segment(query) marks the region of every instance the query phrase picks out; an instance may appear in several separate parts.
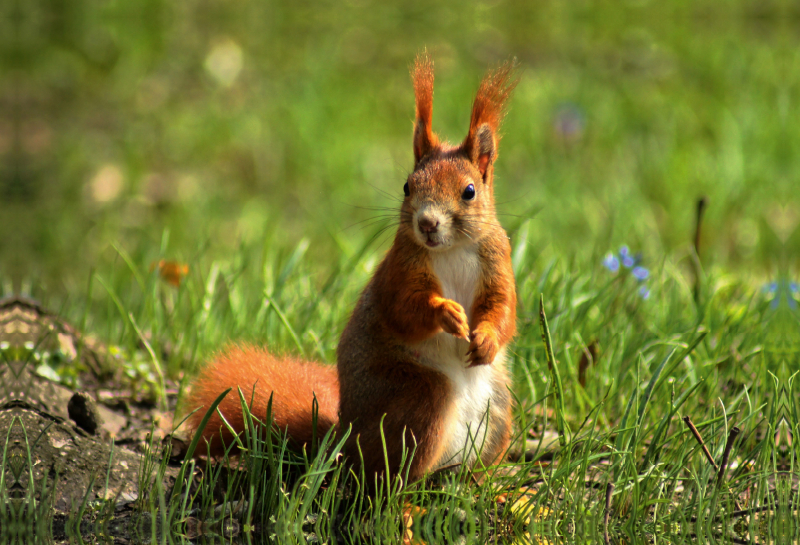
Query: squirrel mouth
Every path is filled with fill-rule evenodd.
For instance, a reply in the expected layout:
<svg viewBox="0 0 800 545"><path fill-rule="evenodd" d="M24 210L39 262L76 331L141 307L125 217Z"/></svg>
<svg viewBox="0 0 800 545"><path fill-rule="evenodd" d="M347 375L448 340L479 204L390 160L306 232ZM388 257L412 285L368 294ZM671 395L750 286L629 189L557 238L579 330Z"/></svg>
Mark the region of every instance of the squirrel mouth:
<svg viewBox="0 0 800 545"><path fill-rule="evenodd" d="M440 245L440 242L436 241L429 237L425 241L425 245L428 247L432 248L436 247Z"/></svg>

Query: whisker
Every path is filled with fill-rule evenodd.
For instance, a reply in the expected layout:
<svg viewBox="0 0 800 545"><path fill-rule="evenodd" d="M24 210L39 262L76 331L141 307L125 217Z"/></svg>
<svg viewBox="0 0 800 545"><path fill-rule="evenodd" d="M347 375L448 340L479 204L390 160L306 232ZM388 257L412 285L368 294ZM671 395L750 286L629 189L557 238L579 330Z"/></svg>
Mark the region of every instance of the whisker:
<svg viewBox="0 0 800 545"><path fill-rule="evenodd" d="M516 214L506 213L499 213L496 215L500 216L509 217L513 217L519 219L529 219L534 216L525 216Z"/></svg>
<svg viewBox="0 0 800 545"><path fill-rule="evenodd" d="M353 205L353 208L361 210L373 211L390 212L396 212L400 210L395 207L377 207L365 206Z"/></svg>
<svg viewBox="0 0 800 545"><path fill-rule="evenodd" d="M384 212L384 213L373 215L375 216L370 216L370 218L381 217L396 217L399 215L395 213Z"/></svg>
<svg viewBox="0 0 800 545"><path fill-rule="evenodd" d="M472 241L474 241L473 237L470 236L468 232L463 229L457 226L456 231L464 235Z"/></svg>
<svg viewBox="0 0 800 545"><path fill-rule="evenodd" d="M386 231L383 235L381 239L376 243L376 248L380 248L386 245L389 240L393 237L393 233L395 233L395 231Z"/></svg>
<svg viewBox="0 0 800 545"><path fill-rule="evenodd" d="M343 230L350 229L357 226L365 227L383 221L391 220L395 220L397 218L394 216L390 216L385 216L372 217L362 220L358 221L343 228Z"/></svg>
<svg viewBox="0 0 800 545"><path fill-rule="evenodd" d="M520 201L532 193L532 189L528 189L528 190L521 194L511 199L505 201L497 202L495 204L496 206L500 206L514 202Z"/></svg>
<svg viewBox="0 0 800 545"><path fill-rule="evenodd" d="M384 228L394 226L399 226L401 222L397 221L393 219L389 220L385 219L379 219L381 220L376 220L369 223L370 224L363 225L359 228L362 230L372 226L383 226L380 228Z"/></svg>
<svg viewBox="0 0 800 545"><path fill-rule="evenodd" d="M371 227L379 226L380 229L386 229L400 225L398 224L400 223L393 222L385 224L386 225L381 225L380 222L374 222L374 223L367 225L361 226L359 230L363 231Z"/></svg>
<svg viewBox="0 0 800 545"><path fill-rule="evenodd" d="M373 244L376 240L387 232L391 225L387 225L374 233L372 237L367 241L366 245L367 247ZM378 247L387 241L385 239L379 242Z"/></svg>
<svg viewBox="0 0 800 545"><path fill-rule="evenodd" d="M462 223L473 225L484 225L499 226L499 222L475 220L477 219L461 217L463 218L459 218Z"/></svg>
<svg viewBox="0 0 800 545"><path fill-rule="evenodd" d="M368 182L365 183L381 194L386 197L397 202L402 202L403 199L399 197L399 195L391 193L372 184Z"/></svg>

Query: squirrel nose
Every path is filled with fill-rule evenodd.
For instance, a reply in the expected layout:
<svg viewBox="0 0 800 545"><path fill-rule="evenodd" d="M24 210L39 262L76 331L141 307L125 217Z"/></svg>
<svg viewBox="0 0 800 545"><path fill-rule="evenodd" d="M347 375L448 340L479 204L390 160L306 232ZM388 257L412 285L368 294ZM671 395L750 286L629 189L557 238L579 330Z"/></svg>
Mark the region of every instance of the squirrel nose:
<svg viewBox="0 0 800 545"><path fill-rule="evenodd" d="M439 220L433 220L427 217L419 218L418 223L420 231L426 234L431 234L436 232L439 224Z"/></svg>

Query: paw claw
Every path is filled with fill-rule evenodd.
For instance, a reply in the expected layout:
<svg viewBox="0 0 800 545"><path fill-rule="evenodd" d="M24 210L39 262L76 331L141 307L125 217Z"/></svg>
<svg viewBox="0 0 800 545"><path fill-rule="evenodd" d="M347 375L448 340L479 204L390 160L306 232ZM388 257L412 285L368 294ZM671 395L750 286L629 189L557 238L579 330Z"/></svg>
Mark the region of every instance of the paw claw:
<svg viewBox="0 0 800 545"><path fill-rule="evenodd" d="M467 354L468 367L473 367L479 365L491 364L500 349L494 333L490 331L480 330L477 329L471 333L471 342Z"/></svg>

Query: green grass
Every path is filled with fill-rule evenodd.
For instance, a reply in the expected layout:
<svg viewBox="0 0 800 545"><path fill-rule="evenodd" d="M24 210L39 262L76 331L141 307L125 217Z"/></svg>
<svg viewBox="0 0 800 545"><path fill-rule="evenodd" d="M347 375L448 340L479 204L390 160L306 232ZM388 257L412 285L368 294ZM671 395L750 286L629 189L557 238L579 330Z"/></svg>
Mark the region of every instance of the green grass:
<svg viewBox="0 0 800 545"><path fill-rule="evenodd" d="M789 121L798 97L798 50L782 3L699 2L668 6L543 2L534 5L370 4L172 3L153 0L141 14L118 2L19 6L20 31L0 33L14 54L1 61L15 74L15 85L0 84L3 101L13 103L26 130L18 148L4 146L14 125L0 123L0 218L17 228L0 238L0 293L29 293L105 344L137 389L162 404L166 377L185 381L226 342L244 341L334 364L337 341L359 293L390 242L391 217L411 162L412 91L406 69L418 50L427 45L437 66L434 129L453 142L464 137L471 98L485 68L516 55L522 75L504 127L497 172L498 212L511 238L519 299L517 336L510 355L519 437L514 447L529 454L478 485L450 474L372 499L355 492L359 478L329 459L341 438L329 438L315 458L288 451L280 437L243 438L250 471L229 476L207 467L197 496L152 494L144 508L178 530L189 515L224 523L226 510L211 491L223 486L228 504L247 501L246 524L266 523L284 533L330 535L347 526L357 539L377 533L396 539L405 502L426 511L415 518L418 531L436 537L458 530L484 538L519 533L601 535L606 486L612 483L611 532L685 535L718 533L733 511L771 506L774 521L798 502L797 442L774 439L800 432L796 372L800 365L799 317L784 295L763 290L768 282L798 280L800 202L796 190L798 125ZM650 297L643 300L630 273L607 271L601 260L624 244L642 255ZM731 427L741 427L723 487L681 419L689 415L718 463ZM212 67L214 54L242 59L241 71L228 85ZM180 288L160 278L156 265L161 259L189 266ZM698 257L693 248L695 203L703 195L709 200ZM770 531L750 515L735 520L737 535ZM553 355L547 356L539 310L542 294ZM155 454L141 479L154 479L161 458ZM53 372L74 381L74 373L52 362ZM559 121L578 124L576 133L559 132ZM497 490L510 491L512 502L497 504ZM597 353L582 369L584 353Z"/></svg>
<svg viewBox="0 0 800 545"><path fill-rule="evenodd" d="M797 495L796 447L775 442L782 420L796 433L798 405L794 382L798 361L800 315L784 298L776 308L760 283L713 268L705 272L697 304L687 263L670 256L651 259L650 298L640 296L640 283L624 268L613 274L596 259L554 260L543 267L518 232L512 233L520 304L519 331L511 351L519 451L527 438L527 459L489 470L486 482L475 484L460 471L400 489L390 487L374 497L363 496L363 479L335 460L343 437L326 437L316 456L293 452L279 435L246 436L233 450L248 453L240 462L247 471L223 479L220 467L207 467L197 494L164 498L167 524L179 531L187 516L224 524L217 487L223 487L227 504L246 503L236 512L245 525L281 535L316 534L363 538L374 534L390 540L399 539L403 511L411 506L419 511L415 532L432 532L431 539L443 532L464 532L484 538L527 532L566 535L575 531L599 536L606 485L613 484L611 531L718 535L732 519L737 510L789 505L782 498ZM228 262L214 262L204 271L194 267L179 288L168 283L145 263L126 258L92 285L109 295L107 309L87 317L87 329L101 331L125 357L139 362L156 400L160 382L153 364L169 376L189 369L229 339L264 340L275 350L297 353L332 363L338 335L376 259L367 251L341 256L328 275L317 275L306 244L273 255L262 249L278 246L270 241L257 247L240 247ZM743 430L733 448L723 487L681 418L690 416L718 464L731 427ZM586 386L579 385L579 359L592 341L599 347L594 363L586 369ZM551 365L543 339L543 326L552 342ZM546 443L544 432L556 433L564 442ZM541 320L538 302L542 293L548 321ZM507 505L495 502L500 493L510 494ZM146 336L152 349L143 351L140 342ZM252 415L262 422L268 415Z"/></svg>
<svg viewBox="0 0 800 545"><path fill-rule="evenodd" d="M37 483L34 476L30 449L35 448L35 441L32 445L21 419L14 417L9 428L3 430L2 445L2 454L0 458L0 539L5 543L24 542L26 538L37 535L42 536L49 534L49 511L52 505L55 486L45 473Z"/></svg>

